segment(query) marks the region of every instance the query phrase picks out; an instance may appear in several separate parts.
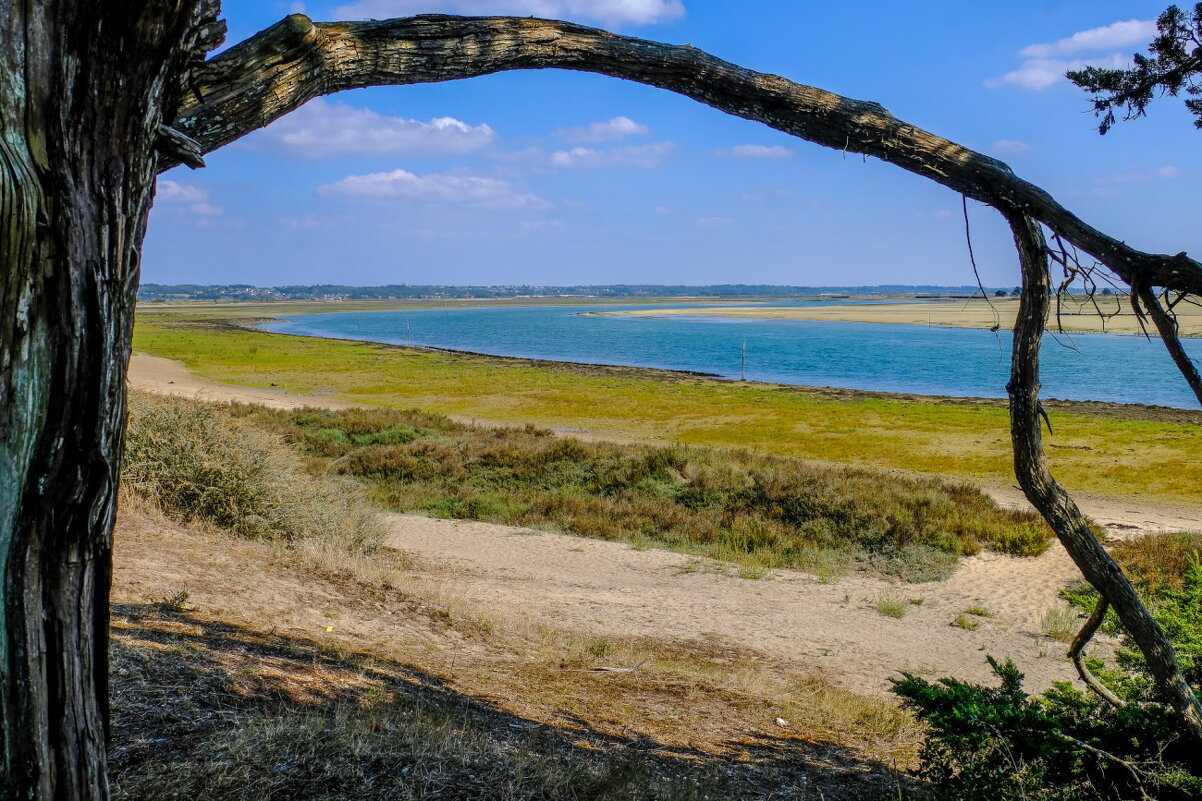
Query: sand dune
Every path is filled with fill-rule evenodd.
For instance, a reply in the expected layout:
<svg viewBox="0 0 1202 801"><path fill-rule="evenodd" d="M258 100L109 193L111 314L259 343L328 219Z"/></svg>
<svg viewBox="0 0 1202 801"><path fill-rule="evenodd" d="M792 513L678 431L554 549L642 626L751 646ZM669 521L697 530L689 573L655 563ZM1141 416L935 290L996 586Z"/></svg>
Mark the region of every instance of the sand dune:
<svg viewBox="0 0 1202 801"><path fill-rule="evenodd" d="M549 620L559 627L612 635L643 635L666 639L710 639L734 644L795 663L799 669L817 669L852 688L886 692L889 680L903 670L930 677L990 678L985 655L1015 658L1035 688L1074 678L1063 645L1040 633L1040 619L1047 609L1063 605L1056 592L1079 574L1058 544L1040 558L1022 559L985 554L966 559L949 581L910 586L854 573L826 584L807 574L781 570L759 579L740 578L734 569L661 550L634 550L626 545L499 525L389 514L390 546L416 555L442 591L497 614ZM191 374L181 363L135 353L129 375L130 385L142 390L209 400L261 403L278 408L309 406L340 408L350 405L324 396L306 396L216 383ZM1202 529L1202 506L1081 497L1083 509L1120 538L1158 530ZM872 601L885 592L916 600L902 619L889 618L872 609ZM949 625L956 616L972 606L990 611L974 632ZM1016 488L987 488L1001 504L1018 506L1026 503ZM1114 645L1100 638L1093 649L1103 653Z"/></svg>

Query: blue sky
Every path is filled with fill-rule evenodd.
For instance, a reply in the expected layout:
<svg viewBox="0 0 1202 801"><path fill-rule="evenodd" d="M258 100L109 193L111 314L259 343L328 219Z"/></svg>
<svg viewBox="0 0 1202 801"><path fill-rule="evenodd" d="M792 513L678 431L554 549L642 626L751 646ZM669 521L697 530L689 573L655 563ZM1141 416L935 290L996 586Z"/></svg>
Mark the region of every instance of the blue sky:
<svg viewBox="0 0 1202 801"><path fill-rule="evenodd" d="M665 92L600 76L557 71L508 73L452 83L366 89L327 97L209 156L206 170L179 168L161 177L143 257L143 281L160 283L343 284L449 284L762 283L815 285L972 283L959 195L886 164L833 152ZM1202 252L1202 226L1198 225L1202 138L1177 98L1157 101L1148 116L1099 136L1085 95L1059 77L1068 64L1121 64L1149 40L1161 2L1049 0L816 3L779 0L348 0L331 2L226 1L231 43L247 37L295 10L319 20L398 16L427 12L537 15L570 19L666 42L689 43L740 65L882 104L903 119L1005 161L1092 224L1144 250ZM970 201L973 241L985 284L1009 287L1018 281L1012 246L996 212Z"/></svg>

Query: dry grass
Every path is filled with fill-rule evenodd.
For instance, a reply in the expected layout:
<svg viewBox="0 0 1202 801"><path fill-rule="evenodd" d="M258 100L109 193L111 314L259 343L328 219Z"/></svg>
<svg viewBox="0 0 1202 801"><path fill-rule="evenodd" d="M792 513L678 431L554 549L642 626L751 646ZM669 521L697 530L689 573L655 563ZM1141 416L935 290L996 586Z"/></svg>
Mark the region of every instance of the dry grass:
<svg viewBox="0 0 1202 801"><path fill-rule="evenodd" d="M306 476L292 452L277 437L234 419L223 407L187 400L130 392L123 483L124 490L159 506L168 514L181 520L199 520L248 537L310 543L311 547L326 547L361 552L376 548L384 535L375 511L368 503L364 492L354 482L332 476Z"/></svg>
<svg viewBox="0 0 1202 801"><path fill-rule="evenodd" d="M1081 625L1079 615L1071 608L1060 606L1047 608L1041 617L1041 630L1047 637L1066 643L1071 642Z"/></svg>
<svg viewBox="0 0 1202 801"><path fill-rule="evenodd" d="M606 638L473 607L442 592L436 577L383 551L373 555L320 556L167 521L150 508L124 510L118 532L114 619L114 709L113 786L117 799L384 798L579 798L584 799L887 798L908 781L893 769L907 767L914 757L920 729L892 703L849 693L818 677L796 674L763 657L710 641L683 642ZM186 604L166 605L159 601L187 590Z"/></svg>
<svg viewBox="0 0 1202 801"><path fill-rule="evenodd" d="M1155 598L1167 590L1181 590L1191 561L1202 554L1202 533L1175 532L1149 535L1116 543L1109 551L1144 595Z"/></svg>
<svg viewBox="0 0 1202 801"><path fill-rule="evenodd" d="M886 616L900 619L906 616L910 610L912 603L910 599L895 591L886 591L879 594L870 601L870 606L878 612Z"/></svg>

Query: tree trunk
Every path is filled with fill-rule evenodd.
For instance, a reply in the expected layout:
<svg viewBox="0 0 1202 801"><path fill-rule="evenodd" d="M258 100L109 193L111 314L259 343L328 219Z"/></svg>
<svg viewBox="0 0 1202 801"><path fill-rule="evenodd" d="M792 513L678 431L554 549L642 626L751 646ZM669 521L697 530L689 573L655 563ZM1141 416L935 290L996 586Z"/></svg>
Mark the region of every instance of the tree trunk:
<svg viewBox="0 0 1202 801"><path fill-rule="evenodd" d="M1041 418L1043 411L1039 399L1039 352L1049 310L1051 286L1047 266L1047 247L1040 225L1025 214L1008 213L1022 269L1022 289L1019 312L1015 323L1011 375L1007 388L1010 399L1011 427L1015 474L1029 501L1044 517L1086 579L1117 612L1121 621L1143 654L1160 690L1182 720L1184 732L1202 747L1202 707L1180 671L1172 646L1122 570L1098 542L1087 518L1050 472L1042 444Z"/></svg>
<svg viewBox="0 0 1202 801"><path fill-rule="evenodd" d="M153 148L162 111L171 119L178 104L177 77L191 59L201 17L202 0L147 0L105 4L89 0L0 0L0 576L0 714L3 718L0 793L3 798L106 798L107 646L111 537L124 418L124 374L128 359L141 244L158 164Z"/></svg>

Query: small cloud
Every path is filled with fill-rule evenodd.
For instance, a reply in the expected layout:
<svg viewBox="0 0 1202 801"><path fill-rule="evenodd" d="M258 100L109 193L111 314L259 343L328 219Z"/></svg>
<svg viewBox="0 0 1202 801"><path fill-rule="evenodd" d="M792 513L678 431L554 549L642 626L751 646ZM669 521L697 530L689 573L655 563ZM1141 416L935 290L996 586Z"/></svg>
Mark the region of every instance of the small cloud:
<svg viewBox="0 0 1202 801"><path fill-rule="evenodd" d="M1157 34L1157 27L1154 20L1142 20L1132 19L1113 23L1109 25L1078 32L1052 43L1031 45L1019 51L1019 55L1028 58L1045 58L1085 52L1094 52L1146 43L1152 40Z"/></svg>
<svg viewBox="0 0 1202 801"><path fill-rule="evenodd" d="M955 211L944 209L940 209L930 213L930 217L937 219L948 219L957 216Z"/></svg>
<svg viewBox="0 0 1202 801"><path fill-rule="evenodd" d="M618 147L605 150L580 147L557 151L551 154L549 161L551 166L559 168L590 168L610 166L632 166L644 168L654 168L675 149L674 143L666 141L647 145Z"/></svg>
<svg viewBox="0 0 1202 801"><path fill-rule="evenodd" d="M1168 165L1157 168L1154 173L1159 177L1164 178L1173 178L1179 176L1182 172L1180 167L1173 165Z"/></svg>
<svg viewBox="0 0 1202 801"><path fill-rule="evenodd" d="M1009 84L1032 90L1043 90L1063 80L1066 72L1093 66L1115 69L1128 67L1131 59L1115 49L1148 42L1157 34L1156 21L1132 19L1078 32L1054 42L1030 45L1017 52L1023 61L1019 68L999 77L986 79L985 85L994 88Z"/></svg>
<svg viewBox="0 0 1202 801"><path fill-rule="evenodd" d="M792 150L786 147L778 145L771 146L757 145L740 145L721 149L715 152L721 155L739 158L772 159L780 159L792 157L794 154Z"/></svg>
<svg viewBox="0 0 1202 801"><path fill-rule="evenodd" d="M363 19L384 19L426 13L445 13L471 15L507 15L596 20L609 24L625 24L646 25L672 21L685 16L685 9L682 0L360 0L337 8L334 13L336 18Z"/></svg>
<svg viewBox="0 0 1202 801"><path fill-rule="evenodd" d="M182 209L199 218L213 218L221 216L224 212L221 207L211 203L208 190L199 186L167 179L161 179L157 183L155 198L156 202Z"/></svg>
<svg viewBox="0 0 1202 801"><path fill-rule="evenodd" d="M318 98L268 126L249 142L252 147L307 158L320 158L351 155L430 155L463 154L481 149L495 141L495 131L486 124L472 126L451 117L435 118L428 122L383 115L369 109L352 107Z"/></svg>
<svg viewBox="0 0 1202 801"><path fill-rule="evenodd" d="M447 204L463 204L493 207L524 208L546 208L550 204L535 195L518 193L508 181L475 175L465 171L452 171L420 175L400 169L394 171L350 176L318 188L318 194L331 197L358 199L408 199Z"/></svg>
<svg viewBox="0 0 1202 801"><path fill-rule="evenodd" d="M731 225L734 221L730 218L718 216L713 216L709 217L701 217L696 220L697 224L703 227L723 227Z"/></svg>
<svg viewBox="0 0 1202 801"><path fill-rule="evenodd" d="M1033 148L1029 143L1017 140L1001 139L992 143L991 150L995 152L1010 154L1018 154L1028 152Z"/></svg>
<svg viewBox="0 0 1202 801"><path fill-rule="evenodd" d="M554 135L572 142L583 143L591 143L615 141L634 135L643 135L649 133L649 128L634 121L624 116L619 116L603 122L594 122L584 127L559 129L555 131Z"/></svg>
<svg viewBox="0 0 1202 801"><path fill-rule="evenodd" d="M1027 60L1017 69L997 78L988 79L983 83L990 88L996 88L1008 84L1016 85L1026 89L1037 90L1045 89L1063 80L1065 73L1093 66L1115 69L1129 67L1130 59L1121 53L1116 52L1108 55L1087 59L1070 60L1041 58Z"/></svg>
<svg viewBox="0 0 1202 801"><path fill-rule="evenodd" d="M659 205L654 208L654 213L658 215L668 215L674 213L673 209L663 205Z"/></svg>

